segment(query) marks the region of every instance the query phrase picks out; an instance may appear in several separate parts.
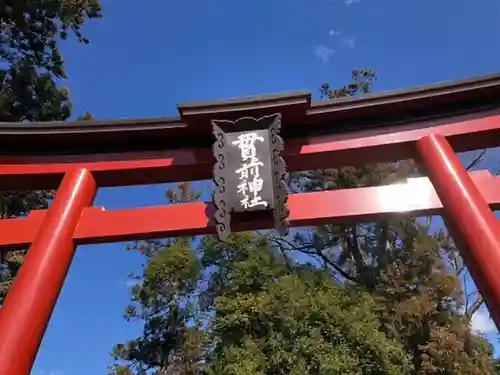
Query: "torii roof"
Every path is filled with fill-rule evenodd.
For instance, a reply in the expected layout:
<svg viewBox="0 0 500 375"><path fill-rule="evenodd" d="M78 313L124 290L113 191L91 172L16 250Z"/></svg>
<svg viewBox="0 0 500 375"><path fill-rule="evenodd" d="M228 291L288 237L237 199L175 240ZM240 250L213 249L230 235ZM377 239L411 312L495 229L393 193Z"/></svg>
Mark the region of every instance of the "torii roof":
<svg viewBox="0 0 500 375"><path fill-rule="evenodd" d="M391 127L407 124L410 128L423 121L446 118L458 115L500 108L500 73L480 77L356 97L312 102L310 92L304 91L207 102L181 104L177 106L179 117L116 120L64 122L22 123L0 123L0 153L21 154L74 153L137 151L184 147L202 147L212 145L211 119L234 119L247 116L258 117L280 112L283 117L283 128L281 133L284 139L330 133L342 133L354 130L379 130L385 133L391 133Z"/></svg>

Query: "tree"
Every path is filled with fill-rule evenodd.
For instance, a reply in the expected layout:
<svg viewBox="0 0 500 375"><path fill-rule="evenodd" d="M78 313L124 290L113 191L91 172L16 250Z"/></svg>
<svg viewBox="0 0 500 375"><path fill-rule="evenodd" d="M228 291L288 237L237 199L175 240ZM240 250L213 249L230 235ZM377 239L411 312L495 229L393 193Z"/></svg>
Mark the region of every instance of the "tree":
<svg viewBox="0 0 500 375"><path fill-rule="evenodd" d="M500 373L500 361L499 359L495 359L493 363L493 367L494 371L493 370L493 375L499 375Z"/></svg>
<svg viewBox="0 0 500 375"><path fill-rule="evenodd" d="M144 271L142 284L136 285L133 289L133 304L127 308L126 315L127 319L142 319L146 322L142 337L117 345L113 352L114 358L130 361L131 365L127 367L116 365L111 368L113 374L125 374L130 373L134 370L138 374L145 374L152 369L158 369L158 374L198 374L205 351L204 344L204 337L205 333L201 328L202 323L192 300L200 277L200 265L199 260L189 245L190 241L186 239L175 239L163 247L152 246L151 251L147 251L150 260Z"/></svg>
<svg viewBox="0 0 500 375"><path fill-rule="evenodd" d="M71 114L71 106L68 89L58 86L58 82L66 77L64 62L59 49L60 40L65 40L69 34L75 35L78 40L86 45L89 41L82 35L81 28L88 19L101 17L101 8L98 0L56 0L52 1L34 0L21 1L5 0L0 5L0 122L65 121ZM47 201L53 196L51 191L2 191L0 195L0 218L8 218L26 216L31 210L47 208ZM23 262L25 251L15 251L4 255L1 260L3 267L0 280L0 303L6 295L12 281Z"/></svg>
<svg viewBox="0 0 500 375"><path fill-rule="evenodd" d="M141 337L116 346L113 353L117 360L126 361L125 365L116 364L111 369L112 374L168 374L305 374L409 374L410 363L403 347L380 332L374 301L368 294L348 291L332 279L328 273L303 265L291 265L264 237L254 234L236 234L226 244L209 237L203 238L199 247L190 247L193 241L176 239L158 247L150 253L142 277L142 282L133 288L133 305L127 309L127 317L139 317L145 320L144 332ZM203 273L210 275L204 287Z"/></svg>
<svg viewBox="0 0 500 375"><path fill-rule="evenodd" d="M208 236L202 243L204 265L215 268L207 290L214 313L211 336L214 346L207 361L207 374L241 375L264 374L409 374L411 367L403 347L380 332L374 302L368 294L348 291L332 279L329 274L308 265L293 265L276 250L270 246L266 238L250 234L233 235L230 242L224 244Z"/></svg>

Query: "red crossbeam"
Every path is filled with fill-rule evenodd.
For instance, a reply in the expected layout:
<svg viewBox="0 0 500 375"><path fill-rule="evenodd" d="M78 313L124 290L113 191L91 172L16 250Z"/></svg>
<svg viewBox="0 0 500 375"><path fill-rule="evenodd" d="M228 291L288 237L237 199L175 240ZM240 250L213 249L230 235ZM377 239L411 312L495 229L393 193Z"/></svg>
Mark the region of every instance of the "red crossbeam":
<svg viewBox="0 0 500 375"><path fill-rule="evenodd" d="M482 114L483 118L475 118L450 120L444 125L432 121L414 124L414 130L407 130L409 125L401 125L401 131L391 128L391 133L385 133L383 128L306 138L286 140L285 145L285 156L288 171L296 171L359 165L375 162L385 162L409 159L415 157L415 143L419 139L430 134L440 134L445 136L456 152L492 147L500 145L500 115L488 115ZM139 153L10 157L0 156L0 189L25 189L56 188L65 172L73 168L83 168L91 171L99 186L119 186L210 179L212 175L213 161L211 148L185 149Z"/></svg>
<svg viewBox="0 0 500 375"><path fill-rule="evenodd" d="M310 226L347 221L374 221L404 215L422 216L429 215L441 215L442 205L431 184L427 178L414 178L405 183L385 186L296 194L289 197L291 227ZM114 242L215 233L210 221L212 205L204 202L107 211L99 207L85 208L73 237L78 244ZM45 216L45 211L35 211L26 218L0 220L0 228L1 238L0 249L26 248L33 240ZM484 170L470 174L482 194L492 209L500 209L500 177L494 177ZM272 226L271 222L253 220L245 223L235 223L233 230L238 231L264 229Z"/></svg>

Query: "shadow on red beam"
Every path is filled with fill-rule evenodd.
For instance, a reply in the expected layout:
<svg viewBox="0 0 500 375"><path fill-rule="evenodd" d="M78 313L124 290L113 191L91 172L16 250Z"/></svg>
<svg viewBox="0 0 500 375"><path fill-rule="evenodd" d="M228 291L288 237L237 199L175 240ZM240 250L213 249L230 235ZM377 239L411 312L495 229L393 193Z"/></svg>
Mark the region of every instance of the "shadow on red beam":
<svg viewBox="0 0 500 375"><path fill-rule="evenodd" d="M409 216L441 215L442 206L428 178L417 178L401 184L376 187L297 194L291 195L289 199L291 226L295 227L354 221L372 221ZM208 234L215 233L210 221L212 205L202 202L184 204L138 208L123 210L106 211L99 207L85 209L74 235L75 241L79 244L106 243L187 235ZM45 211L36 211L27 218L21 219L0 220L0 250L27 247L32 241L45 215ZM500 177L493 177L486 171L472 173L473 179L492 209L500 209ZM244 223L234 223L233 230L238 231L270 228L273 223L265 221L253 221Z"/></svg>
<svg viewBox="0 0 500 375"><path fill-rule="evenodd" d="M480 114L485 117L467 117L447 119L448 123L429 121L425 123L404 124L399 127L391 127L391 134L382 128L320 136L285 140L285 156L288 171L296 171L361 165L374 162L387 162L414 158L415 142L423 136L436 133L446 136L456 152L492 147L500 145L500 115ZM212 178L213 158L210 147L201 149L183 149L136 153L84 155L12 156L0 156L0 176L11 176L7 178L0 178L0 189L29 189L56 188L64 172L72 167L87 168L93 173L100 187L134 185L208 179ZM414 130L408 130L412 125Z"/></svg>

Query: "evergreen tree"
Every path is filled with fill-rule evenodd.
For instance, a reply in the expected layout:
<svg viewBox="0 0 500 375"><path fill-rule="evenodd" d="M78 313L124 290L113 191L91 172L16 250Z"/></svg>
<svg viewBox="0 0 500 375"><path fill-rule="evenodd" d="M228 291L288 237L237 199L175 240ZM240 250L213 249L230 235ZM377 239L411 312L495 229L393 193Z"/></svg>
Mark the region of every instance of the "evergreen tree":
<svg viewBox="0 0 500 375"><path fill-rule="evenodd" d="M3 0L0 6L0 122L63 121L71 115L71 106L68 89L58 86L58 82L66 77L63 59L59 49L60 40L66 39L69 34L74 34L79 41L85 44L89 42L81 33L81 28L87 19L97 18L101 17L101 8L98 0L55 0L51 1L37 0ZM0 218L8 218L26 216L31 210L46 208L48 199L53 195L51 191L1 191L0 196ZM2 266L0 277L0 304L7 293L11 283L23 262L25 251L16 251L3 255L1 262Z"/></svg>
<svg viewBox="0 0 500 375"><path fill-rule="evenodd" d="M500 359L495 359L493 363L493 375L500 375Z"/></svg>
<svg viewBox="0 0 500 375"><path fill-rule="evenodd" d="M207 373L228 375L275 374L409 374L411 367L403 347L380 332L374 301L368 294L349 291L332 279L328 273L307 265L292 265L277 250L270 247L266 238L250 234L233 235L231 242L223 243L207 236L202 243L204 265L214 268L208 289L214 314L210 336L213 348L207 361Z"/></svg>
<svg viewBox="0 0 500 375"><path fill-rule="evenodd" d="M176 239L160 246L151 244L154 251L146 250L148 261L139 284L133 288L133 305L127 309L127 317L140 317L146 322L141 337L116 346L113 353L118 363L111 367L112 374L175 374L319 374L410 374L411 363L402 346L381 332L375 302L367 293L348 290L333 280L328 273L306 265L293 265L274 248L265 237L254 234L235 234L228 243L222 243L212 237L204 237L198 247L188 245L193 241ZM207 281L202 274L208 275Z"/></svg>

